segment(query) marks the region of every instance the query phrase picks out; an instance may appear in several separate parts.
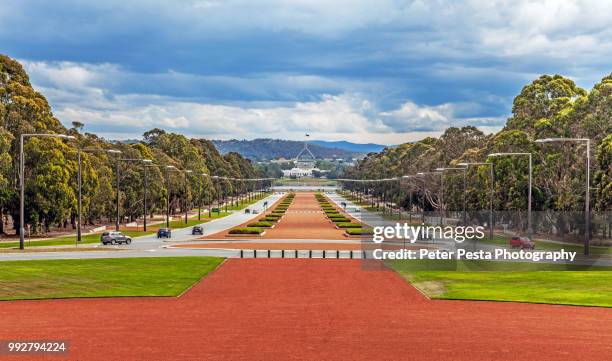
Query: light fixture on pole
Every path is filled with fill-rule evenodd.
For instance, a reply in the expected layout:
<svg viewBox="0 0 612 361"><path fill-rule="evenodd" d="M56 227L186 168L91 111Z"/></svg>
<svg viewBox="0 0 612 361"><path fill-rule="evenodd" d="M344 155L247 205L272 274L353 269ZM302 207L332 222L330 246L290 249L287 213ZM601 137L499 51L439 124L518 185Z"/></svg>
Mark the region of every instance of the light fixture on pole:
<svg viewBox="0 0 612 361"><path fill-rule="evenodd" d="M82 230L81 226L82 218L82 156L82 152L92 153L97 152L103 152L111 154L119 154L115 152L122 152L117 150L111 149L89 148L80 149L77 145L77 164L78 172L77 185L78 189L77 210L77 233L76 244L78 245L82 240Z"/></svg>
<svg viewBox="0 0 612 361"><path fill-rule="evenodd" d="M531 238L533 233L532 222L532 153L520 152L501 152L489 154L489 157L514 156L528 156L528 222L527 233L529 238Z"/></svg>
<svg viewBox="0 0 612 361"><path fill-rule="evenodd" d="M439 202L440 216L440 225L443 225L444 211L444 190L443 173L439 171L436 171L432 172L419 172L416 174L421 176L428 175L440 175L440 178L441 190Z"/></svg>
<svg viewBox="0 0 612 361"><path fill-rule="evenodd" d="M585 199L585 231L584 254L589 256L590 246L590 138L545 138L535 140L536 143L564 142L586 142L586 176Z"/></svg>
<svg viewBox="0 0 612 361"><path fill-rule="evenodd" d="M173 171L179 171L175 166L169 165L165 167L166 173L166 194L167 192L166 201L166 227L168 228L170 227L169 216L170 206L170 202L169 177L168 172Z"/></svg>
<svg viewBox="0 0 612 361"><path fill-rule="evenodd" d="M20 157L19 171L20 185L20 207L19 234L20 238L19 245L20 249L23 250L25 246L25 190L24 192L25 185L24 174L25 170L24 151L24 144L25 138L34 137L45 137L58 138L70 140L74 140L76 138L72 136L61 134L20 134L20 152L19 150Z"/></svg>
<svg viewBox="0 0 612 361"><path fill-rule="evenodd" d="M463 224L465 225L467 224L466 203L467 183L466 179L467 167L440 167L442 168L438 168L435 170L441 172L448 171L461 170L463 173L463 202L462 208Z"/></svg>
<svg viewBox="0 0 612 361"><path fill-rule="evenodd" d="M485 165L490 167L490 191L489 212L489 237L492 241L493 237L493 208L494 186L494 168L493 163L485 162L465 162L459 163L457 165L466 167L471 166L478 166Z"/></svg>
<svg viewBox="0 0 612 361"><path fill-rule="evenodd" d="M184 170L184 203L183 203L185 215L185 224L189 223L188 222L188 210L189 208L187 202L188 179L188 174L192 173L194 171L190 170Z"/></svg>

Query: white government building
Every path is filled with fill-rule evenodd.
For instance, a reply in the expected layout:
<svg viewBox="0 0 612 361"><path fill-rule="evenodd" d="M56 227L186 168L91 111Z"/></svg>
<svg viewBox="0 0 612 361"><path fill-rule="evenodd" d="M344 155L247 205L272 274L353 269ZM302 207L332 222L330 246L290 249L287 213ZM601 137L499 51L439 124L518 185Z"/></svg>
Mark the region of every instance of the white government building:
<svg viewBox="0 0 612 361"><path fill-rule="evenodd" d="M313 177L313 172L321 170L315 167L315 157L308 147L308 143L304 141L304 147L298 154L295 159L296 167L291 169L282 171L284 177L298 178L305 177ZM300 158L305 153L309 154L311 159L300 160ZM308 133L306 136L309 137Z"/></svg>

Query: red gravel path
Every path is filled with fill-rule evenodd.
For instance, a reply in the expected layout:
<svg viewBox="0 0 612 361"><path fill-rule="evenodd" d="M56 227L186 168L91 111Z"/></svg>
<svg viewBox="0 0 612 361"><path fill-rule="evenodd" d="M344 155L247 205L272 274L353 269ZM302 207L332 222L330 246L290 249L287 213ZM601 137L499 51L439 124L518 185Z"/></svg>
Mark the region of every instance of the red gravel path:
<svg viewBox="0 0 612 361"><path fill-rule="evenodd" d="M360 261L340 260L302 260L232 259L180 298L88 299L0 302L0 339L24 338L29 339L70 339L72 349L69 359L88 360L415 360L612 360L612 311L608 309L507 303L427 300L391 271L364 270Z"/></svg>
<svg viewBox="0 0 612 361"><path fill-rule="evenodd" d="M253 237L253 239L283 240L300 239L333 240L349 239L344 234L344 230L337 229L326 217L314 195L314 192L297 192L293 201L282 219L274 228L266 230L264 235L260 237ZM206 236L200 239L207 240L221 240L240 241L243 237L234 237L228 234L229 230L225 230L217 233ZM244 227L255 220L251 220L240 225L240 227ZM266 214L262 214L259 218L263 218ZM354 237L356 240L360 237ZM273 205L270 209L274 209Z"/></svg>

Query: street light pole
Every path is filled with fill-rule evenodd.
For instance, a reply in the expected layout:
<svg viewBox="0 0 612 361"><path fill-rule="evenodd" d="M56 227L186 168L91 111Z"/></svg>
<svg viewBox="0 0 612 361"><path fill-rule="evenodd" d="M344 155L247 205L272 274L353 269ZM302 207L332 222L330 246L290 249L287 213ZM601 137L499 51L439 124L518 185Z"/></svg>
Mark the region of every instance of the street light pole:
<svg viewBox="0 0 612 361"><path fill-rule="evenodd" d="M117 159L116 162L116 220L115 224L116 228L116 231L119 231L120 225L120 219L119 221L120 213L120 185L119 164L119 159Z"/></svg>
<svg viewBox="0 0 612 361"><path fill-rule="evenodd" d="M572 142L586 142L586 176L585 199L585 234L584 251L584 255L589 255L590 251L590 138L546 138L544 139L538 139L534 142L538 143L559 142L569 141Z"/></svg>
<svg viewBox="0 0 612 361"><path fill-rule="evenodd" d="M143 161L144 183L144 190L143 211L143 231L146 232L147 230L147 220L148 210L147 206L148 186L148 177L147 166L146 162Z"/></svg>
<svg viewBox="0 0 612 361"><path fill-rule="evenodd" d="M187 200L188 180L188 174L193 172L190 170L184 170L184 204L185 220L185 224L189 223L188 222L188 207Z"/></svg>
<svg viewBox="0 0 612 361"><path fill-rule="evenodd" d="M421 210L422 208L421 215L421 220L424 225L425 221L425 213L424 215L425 209L425 180L420 177L419 178L419 174L415 175L405 175L401 177L404 179L414 179L419 180L423 182L423 194L421 202ZM412 192L411 194L411 199L412 197ZM410 220L411 222L411 218L410 216Z"/></svg>
<svg viewBox="0 0 612 361"><path fill-rule="evenodd" d="M466 216L466 200L467 186L466 173L467 167L444 167L442 168L437 168L436 171L440 171L441 172L451 170L459 170L463 171L463 211L462 209L463 217L463 223L464 227L467 223Z"/></svg>
<svg viewBox="0 0 612 361"><path fill-rule="evenodd" d="M529 164L528 165L528 222L527 233L529 238L531 238L533 233L532 222L532 153L525 153L507 152L502 153L495 153L489 154L489 157L510 156L523 156L527 155Z"/></svg>
<svg viewBox="0 0 612 361"><path fill-rule="evenodd" d="M489 237L492 241L493 237L493 209L494 187L494 172L493 163L485 162L466 162L462 163L458 163L459 166L464 166L466 167L474 165L478 166L481 165L486 165L490 167L490 190L489 213Z"/></svg>
<svg viewBox="0 0 612 361"><path fill-rule="evenodd" d="M422 176L427 175L429 174L440 175L441 185L441 193L439 201L440 217L440 222L441 226L443 223L443 219L444 215L443 210L444 192L443 173L439 171L434 171L436 172L421 172L417 173L417 175Z"/></svg>
<svg viewBox="0 0 612 361"><path fill-rule="evenodd" d="M75 139L75 137L62 134L20 134L20 152L19 150L20 157L19 171L20 181L20 212L19 229L20 241L19 246L22 251L25 247L25 190L24 192L25 184L25 175L24 144L25 138L30 137L49 137L65 139Z"/></svg>
<svg viewBox="0 0 612 361"><path fill-rule="evenodd" d="M166 173L166 194L167 192L166 201L166 228L169 228L170 223L169 219L170 203L169 197L170 199L169 180L169 172L172 171L178 171L178 170L175 166L169 165L165 167Z"/></svg>
<svg viewBox="0 0 612 361"><path fill-rule="evenodd" d="M81 157L82 152L105 152L115 154L120 154L122 151L111 149L108 150L104 149L95 149L89 148L81 149L77 144L78 184L77 221L77 234L76 245L82 241L82 229L81 225L82 219L82 155Z"/></svg>

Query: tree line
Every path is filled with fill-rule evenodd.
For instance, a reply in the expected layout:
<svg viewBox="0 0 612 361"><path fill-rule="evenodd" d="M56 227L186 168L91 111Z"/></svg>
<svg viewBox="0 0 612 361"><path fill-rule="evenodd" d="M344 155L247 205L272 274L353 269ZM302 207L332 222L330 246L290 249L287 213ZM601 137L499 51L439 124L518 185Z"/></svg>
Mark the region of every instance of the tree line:
<svg viewBox="0 0 612 361"><path fill-rule="evenodd" d="M19 62L0 54L0 234L9 232L6 226L12 220L14 230L19 229L19 135L50 133L72 135L76 140L68 141L56 138L30 137L25 144L25 222L32 232L44 232L55 226L75 226L77 214L77 147L81 149L83 224L95 224L103 220L115 220L115 193L118 173L120 190L119 213L121 222L129 222L143 216L143 207L145 172L148 180L148 214L163 213L168 196L172 213L181 212L185 206L199 204L212 204L214 200L250 190L253 183L223 179L212 181L210 177L201 177L202 173L232 178L254 178L260 176L249 160L234 152L221 155L210 141L202 139L189 139L184 136L154 129L145 133L142 141L130 143L110 142L93 134L83 132L83 124L77 121L68 129L54 116L45 97L32 88L27 74ZM164 166L193 170L186 178L188 184L186 188L184 174L164 173ZM150 159L158 166L145 167L143 162L118 160L123 159ZM111 149L121 151L121 154L107 153Z"/></svg>
<svg viewBox="0 0 612 361"><path fill-rule="evenodd" d="M413 143L407 143L376 153L371 153L353 167L348 169L342 177L360 179L398 177L469 162L490 162L494 164L493 207L496 212L517 211L512 222L524 224L525 211L528 200L528 157L489 157L493 152L527 152L533 155L533 210L548 218L549 231L562 234L579 233L585 224L578 221L585 208L586 159L585 142L555 142L539 144L533 141L544 138L587 138L591 139L590 184L591 209L599 215L593 232L610 233L610 213L612 206L612 75L606 76L589 91L580 88L571 80L559 75L544 75L524 87L513 103L512 114L501 131L487 135L472 126L448 129L438 138L429 137ZM425 210L461 210L463 206L463 171L450 171L442 173L446 196L442 199L440 176L424 177L425 182L387 182L369 184L367 191L376 195L385 195L389 201L408 208L425 206ZM487 210L489 206L489 193L491 178L486 167L469 167L467 171L468 187L466 203L469 210ZM347 188L363 186L347 183Z"/></svg>

